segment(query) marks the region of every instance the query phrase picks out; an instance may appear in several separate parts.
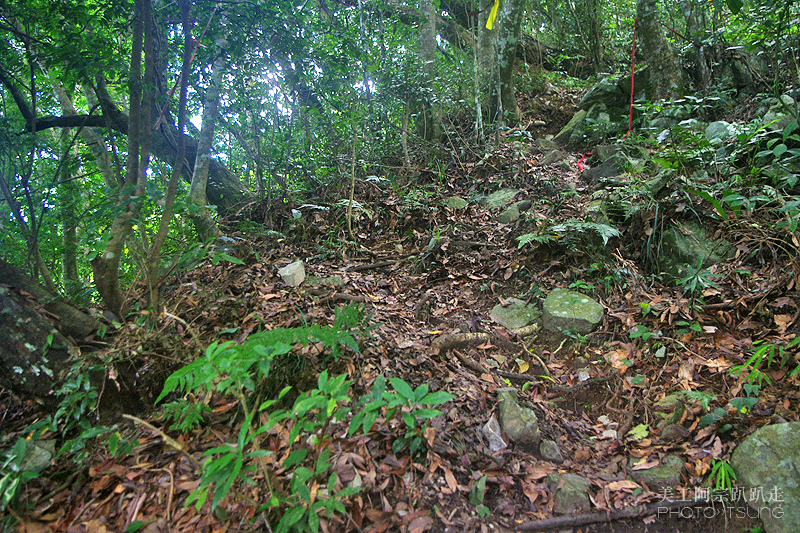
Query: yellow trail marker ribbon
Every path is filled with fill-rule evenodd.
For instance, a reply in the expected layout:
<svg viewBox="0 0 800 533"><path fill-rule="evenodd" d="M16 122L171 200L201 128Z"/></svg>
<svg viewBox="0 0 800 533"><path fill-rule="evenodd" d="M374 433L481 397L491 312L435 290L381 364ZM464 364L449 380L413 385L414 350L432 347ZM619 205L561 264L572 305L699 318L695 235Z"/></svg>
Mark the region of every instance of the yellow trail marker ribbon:
<svg viewBox="0 0 800 533"><path fill-rule="evenodd" d="M494 4L490 12L489 16L487 20L486 27L487 29L492 30L497 15L498 7L499 9L500 0L495 0Z"/></svg>

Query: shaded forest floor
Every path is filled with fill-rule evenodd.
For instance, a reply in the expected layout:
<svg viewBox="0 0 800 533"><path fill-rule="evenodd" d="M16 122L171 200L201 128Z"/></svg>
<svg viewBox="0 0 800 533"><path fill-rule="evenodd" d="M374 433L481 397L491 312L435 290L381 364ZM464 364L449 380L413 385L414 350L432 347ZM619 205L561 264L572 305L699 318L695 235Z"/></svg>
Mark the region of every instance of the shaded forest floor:
<svg viewBox="0 0 800 533"><path fill-rule="evenodd" d="M332 323L336 308L355 302L365 307L376 327L360 352L329 361L316 345L294 348L303 363L283 370L279 381L303 391L313 387L321 369L348 374L354 396L369 393L379 373L456 395L431 423L427 454L392 453L392 443L403 431L382 418L367 436L347 438L344 424L329 431L332 467L344 484L357 479L363 490L348 500L348 516L321 522L324 531L535 531L535 522L553 517L553 495L543 479L552 472L579 474L591 481L593 510L603 514L662 501L665 496L628 480L627 461L656 464L669 452L686 460L681 488L691 495L706 485L713 460L727 458L735 445L755 429L776 420L798 421L798 381L779 368L766 371L772 383L761 388L757 403L744 413L730 408L729 399L742 395L743 381L730 375L730 368L746 361L756 335L791 336L798 312L794 272L775 255L743 253L716 268L715 285L694 296L651 275L642 250L646 228L642 216L617 221L623 235L606 245L591 239L518 247L516 238L535 229L537 221L582 219L592 194L578 167L541 166L542 151L507 141L483 156L452 162L443 174L425 171L391 182L378 179L358 181L353 222L354 242L347 233L344 208L335 204L350 193L344 188L296 207L304 216L294 221L289 212L262 212L279 234L248 220L260 207L251 205L248 217L228 221L228 235L236 240L226 252L245 264L208 260L168 280L166 311L154 324L135 319L108 336L102 352L141 368L143 400L152 402L167 374L203 354L206 346L217 340L241 341L258 329ZM245 498L229 495L215 512L183 504L200 479L189 455L202 462L202 451L237 439L241 413L234 398L213 395L204 399L212 411L201 428L180 433L152 414L135 413L179 442L185 454L167 445L161 434L141 424L125 423L122 436L137 443L130 454L114 458L103 445L94 446L80 465L62 458L22 490L18 531L121 532L135 522L145 531L243 531L268 530L250 502L268 499L264 485L238 487ZM543 331L530 338L517 338L489 319L491 308L513 296L535 304L558 287L577 289L599 300L607 310L601 327L589 335L569 337ZM552 464L513 446L492 453L481 430L497 408L496 388L517 386L521 403L537 412L543 436L557 442L565 461ZM571 527L575 531L740 532L757 524L746 519L649 517ZM522 221L503 225L476 198L503 187L519 188L518 200L530 200L533 209ZM707 405L687 399L678 419L685 435L660 435L658 400L678 391L707 392ZM33 412L6 395L0 398L4 447L32 420ZM433 354L431 344L438 336L481 331L490 339ZM294 289L283 283L276 270L297 259L304 259L310 280ZM277 429L267 437L277 475L289 449L285 434ZM469 497L477 481L487 476L484 503L491 515L481 518ZM740 226L714 228L743 248L754 244ZM455 194L471 202L463 211L444 208L443 200ZM716 423L703 427L699 420L719 407L724 411ZM636 326L644 326L652 336L631 338ZM101 411L103 421L118 415Z"/></svg>

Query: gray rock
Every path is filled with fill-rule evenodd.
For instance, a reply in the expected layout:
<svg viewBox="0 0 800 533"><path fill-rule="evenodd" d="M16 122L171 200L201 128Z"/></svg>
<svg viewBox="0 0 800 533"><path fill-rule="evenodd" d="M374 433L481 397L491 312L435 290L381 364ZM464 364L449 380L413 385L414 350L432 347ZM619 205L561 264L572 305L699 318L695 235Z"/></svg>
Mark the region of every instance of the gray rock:
<svg viewBox="0 0 800 533"><path fill-rule="evenodd" d="M508 207L508 208L498 215L497 221L503 224L508 224L512 223L516 221L520 218L520 214L518 206L517 207L516 203Z"/></svg>
<svg viewBox="0 0 800 533"><path fill-rule="evenodd" d="M502 436L502 431L496 416L493 414L484 426L482 426L481 430L488 442L490 450L493 452L497 452L508 447Z"/></svg>
<svg viewBox="0 0 800 533"><path fill-rule="evenodd" d="M559 146L557 143L548 139L540 138L535 141L535 143L538 147L549 150L553 149L557 149Z"/></svg>
<svg viewBox="0 0 800 533"><path fill-rule="evenodd" d="M569 156L565 152L558 150L550 150L545 156L539 164L542 166L552 165L563 160Z"/></svg>
<svg viewBox="0 0 800 533"><path fill-rule="evenodd" d="M602 321L604 312L603 306L589 297L577 292L564 289L554 289L543 302L543 326L550 331L559 332L567 330L577 333L588 333L597 328Z"/></svg>
<svg viewBox="0 0 800 533"><path fill-rule="evenodd" d="M547 476L545 480L549 490L554 493L554 503L553 512L557 514L566 515L585 513L589 511L591 506L589 495L590 482L584 478L575 474L565 473L564 474L552 473Z"/></svg>
<svg viewBox="0 0 800 533"><path fill-rule="evenodd" d="M598 82L597 84L588 90L578 105L579 109L583 110L587 110L598 104L602 104L608 107L619 107L625 105L625 95L619 88L617 82L614 78L608 77Z"/></svg>
<svg viewBox="0 0 800 533"><path fill-rule="evenodd" d="M578 126L582 124L588 111L583 110L579 110L553 139L553 141L559 144L564 144L569 141L573 132Z"/></svg>
<svg viewBox="0 0 800 533"><path fill-rule="evenodd" d="M627 469L628 474L638 483L645 485L651 490L655 492L660 492L664 490L676 489L682 482L682 475L684 468L684 460L679 456L668 454L661 460L661 464L648 469L636 470L634 468L637 461L633 458L629 458Z"/></svg>
<svg viewBox="0 0 800 533"><path fill-rule="evenodd" d="M549 440L542 440L539 447L540 454L544 460L559 464L563 463L564 459L556 442Z"/></svg>
<svg viewBox="0 0 800 533"><path fill-rule="evenodd" d="M661 431L659 442L663 444L679 443L685 440L689 435L689 431L679 424L672 423L665 426Z"/></svg>
<svg viewBox="0 0 800 533"><path fill-rule="evenodd" d="M622 158L618 157L614 157L604 161L597 166L585 170L581 176L585 181L590 182L603 178L615 177L621 175L623 171L624 162Z"/></svg>
<svg viewBox="0 0 800 533"><path fill-rule="evenodd" d="M645 182L645 187L651 196L655 196L675 177L676 173L674 169L663 169L654 177Z"/></svg>
<svg viewBox="0 0 800 533"><path fill-rule="evenodd" d="M700 263L705 267L721 262L734 255L736 249L730 242L723 239L714 240L707 236L706 229L695 220L689 220L682 223L675 223L664 231L663 239L659 258L660 266L662 271L677 278L686 276L687 272L686 264L696 269Z"/></svg>
<svg viewBox="0 0 800 533"><path fill-rule="evenodd" d="M490 313L490 318L507 329L518 329L533 323L542 315L535 306L525 304L525 302L516 298L507 298L508 305L504 307L500 304L494 306Z"/></svg>
<svg viewBox="0 0 800 533"><path fill-rule="evenodd" d="M499 401L498 413L502 429L508 437L523 449L529 452L533 452L537 450L541 439L537 415L531 409L520 406L518 402L517 389L507 387L498 389L496 393Z"/></svg>
<svg viewBox="0 0 800 533"><path fill-rule="evenodd" d="M306 277L304 263L303 261L295 261L284 267L279 269L278 273L286 284L291 286L296 287L303 283Z"/></svg>
<svg viewBox="0 0 800 533"><path fill-rule="evenodd" d="M735 136L735 129L731 124L725 121L716 121L711 123L706 127L705 136L710 143L716 145L721 144Z"/></svg>
<svg viewBox="0 0 800 533"><path fill-rule="evenodd" d="M800 530L800 422L778 424L762 427L748 437L736 448L731 457L730 463L737 475L737 484L746 488L763 489L763 495L766 501L748 501L748 505L757 510L767 533L795 533Z"/></svg>
<svg viewBox="0 0 800 533"><path fill-rule="evenodd" d="M483 201L485 206L489 209L498 209L507 205L512 202L514 198L520 191L519 189L515 189L505 188L506 189L501 189L487 196Z"/></svg>
<svg viewBox="0 0 800 533"><path fill-rule="evenodd" d="M444 201L444 205L448 208L455 210L460 210L465 208L468 206L468 202L462 198L457 196L451 196Z"/></svg>

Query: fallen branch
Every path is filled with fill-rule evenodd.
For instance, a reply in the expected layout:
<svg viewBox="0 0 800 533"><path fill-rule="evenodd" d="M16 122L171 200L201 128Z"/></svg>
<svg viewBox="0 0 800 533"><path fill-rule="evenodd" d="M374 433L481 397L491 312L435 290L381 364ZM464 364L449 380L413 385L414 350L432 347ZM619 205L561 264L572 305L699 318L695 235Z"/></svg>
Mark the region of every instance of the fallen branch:
<svg viewBox="0 0 800 533"><path fill-rule="evenodd" d="M630 508L617 511L598 512L571 516L563 516L509 526L512 530L523 531L544 531L552 529L563 529L581 526L594 523L609 522L626 519L638 518L679 508L696 507L704 508L713 503L709 500L676 500L658 502L641 507Z"/></svg>

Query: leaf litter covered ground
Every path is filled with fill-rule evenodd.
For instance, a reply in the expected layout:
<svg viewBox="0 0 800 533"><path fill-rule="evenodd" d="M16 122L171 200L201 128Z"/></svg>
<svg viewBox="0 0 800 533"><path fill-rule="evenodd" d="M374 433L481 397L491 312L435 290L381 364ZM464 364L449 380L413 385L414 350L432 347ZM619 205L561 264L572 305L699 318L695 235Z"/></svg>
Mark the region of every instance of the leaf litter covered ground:
<svg viewBox="0 0 800 533"><path fill-rule="evenodd" d="M738 257L716 267L715 284L694 295L650 277L643 249L649 219L646 213L617 222L624 235L604 246L597 236L576 234L518 249L516 238L548 222L583 218L591 195L573 159L560 167L538 165L543 155L530 146L509 142L482 158L454 163L448 175L423 174L392 184L367 179L356 187L353 227L357 245L347 238L344 208L335 204L347 191L328 192L328 201L300 207L302 219L270 213L275 233L255 224L230 221L229 234L236 239L227 252L245 264L208 260L169 280L167 309L152 328L134 320L109 337L106 351L141 368L143 399L151 403L168 373L204 354L205 346L218 339L240 342L259 329L331 323L337 308L354 302L363 306L378 326L361 352L332 361L314 344L296 347L292 366L275 370L281 382L301 391L313 388L320 370L348 374L353 397L368 393L379 374L455 395L425 433L427 453L392 452L392 443L403 434L396 420L379 419L368 434L348 438L345 425L328 429L332 467L342 484L357 484L362 490L347 501L347 515L321 521L323 531L531 531L553 517L553 494L544 481L549 473L576 473L590 480L593 511L611 517L663 501L664 496L630 480L626 467L631 457L643 468L658 464L668 451L685 459L685 475L676 492L706 487L713 459L727 459L734 446L755 429L777 420L797 421L798 381L786 375L793 366L773 367L755 405L741 413L727 401L742 396L743 381L728 372L751 355L755 338L782 342L794 336L799 310L796 298L796 265L770 253L769 236L754 235L744 223L719 230L738 244ZM122 436L137 442L130 454L112 457L104 445L92 448L82 464L60 460L22 490L18 531L121 532L132 524L142 524L140 531L263 531L275 517L255 513L270 498L266 480L256 476L257 486L237 486L215 511L183 505L201 479L196 464L203 451L237 439L242 413L234 397L212 395L200 399L212 409L202 428L180 433L153 413L133 413L145 420L124 426ZM537 304L554 288L571 286L597 298L607 310L602 327L583 338L545 332L519 339L489 319L489 309L513 296ZM565 461L552 464L514 447L492 453L480 429L497 409L495 390L510 384L518 388L521 403L537 412L544 437L557 442ZM740 531L754 522L740 519L659 517L652 514L608 523L562 523L576 531ZM533 209L518 223L503 225L477 199L502 187L520 188L517 200L530 200ZM705 391L707 404L687 398L676 422L685 430L677 435L660 435L658 400L677 391ZM275 427L261 445L269 451L270 485L275 491L287 486L281 464L290 452L287 428ZM5 395L4 443L14 441L31 417ZM283 283L276 270L297 259L305 259L307 273L316 277L295 289ZM474 485L486 475L484 502L490 516L478 516ZM471 201L465 210L449 210L441 202L454 194ZM435 339L470 338L477 340L436 349ZM715 411L720 419L707 426L700 420ZM680 198L670 204L680 212Z"/></svg>

